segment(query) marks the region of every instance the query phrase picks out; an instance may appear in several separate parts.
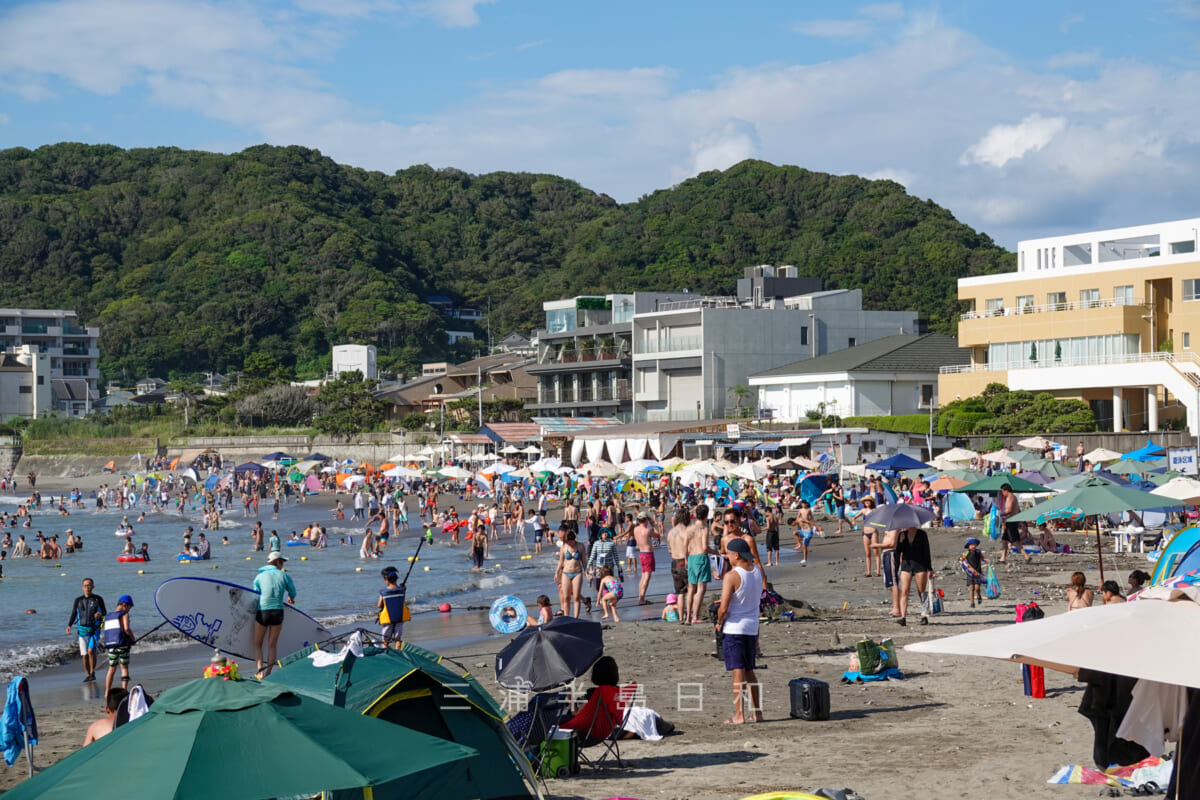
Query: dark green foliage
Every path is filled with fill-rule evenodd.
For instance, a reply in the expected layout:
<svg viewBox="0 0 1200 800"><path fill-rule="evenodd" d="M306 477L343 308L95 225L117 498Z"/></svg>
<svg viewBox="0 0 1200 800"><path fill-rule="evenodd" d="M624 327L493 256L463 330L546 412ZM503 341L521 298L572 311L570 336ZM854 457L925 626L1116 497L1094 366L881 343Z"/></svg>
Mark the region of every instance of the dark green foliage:
<svg viewBox="0 0 1200 800"><path fill-rule="evenodd" d="M844 417L841 424L848 427L866 427L878 430L919 434L929 434L929 414L913 414L911 415L883 416L874 417L864 416Z"/></svg>
<svg viewBox="0 0 1200 800"><path fill-rule="evenodd" d="M1096 431L1095 415L1084 401L1069 399L1058 399L1048 393L1033 394L1027 391L1010 391L1003 384L993 383L987 386L979 396L952 402L939 412L938 432L952 436L959 436L969 434L1052 434Z"/></svg>
<svg viewBox="0 0 1200 800"><path fill-rule="evenodd" d="M374 396L377 381L364 380L360 371L343 372L336 378L323 384L320 388L315 399L316 417L313 425L323 432L337 436L345 436L372 429L383 421L386 412L385 403Z"/></svg>
<svg viewBox="0 0 1200 800"><path fill-rule="evenodd" d="M936 205L907 195L898 184L747 161L722 172L709 172L625 206L554 175L505 173L479 175L419 165L390 175L339 165L308 148L257 146L231 156L167 148L126 150L68 143L40 148L0 150L0 302L8 306L74 308L85 322L101 326L101 368L106 378L173 377L197 372L245 370L264 380L290 375L316 378L327 369L332 344L374 343L381 371L410 370L423 359L447 356L444 319L425 299L446 294L458 305L491 310L493 335L540 325L542 300L582 293L658 289L729 293L746 265L795 264L802 275L822 277L827 288L862 288L867 309L917 309L936 329L952 333L957 319L956 278L1012 269L1011 256Z"/></svg>

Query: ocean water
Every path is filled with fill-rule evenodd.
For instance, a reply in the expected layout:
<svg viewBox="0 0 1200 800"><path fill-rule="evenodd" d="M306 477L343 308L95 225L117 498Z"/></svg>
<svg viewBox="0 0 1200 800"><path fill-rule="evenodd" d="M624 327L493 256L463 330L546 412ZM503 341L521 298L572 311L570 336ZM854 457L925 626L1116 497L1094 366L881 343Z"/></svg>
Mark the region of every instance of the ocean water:
<svg viewBox="0 0 1200 800"><path fill-rule="evenodd" d="M267 554L251 552L250 532L255 520L243 517L236 503L218 531L205 532L213 546L210 561L180 562L174 557L182 550L182 536L188 525L200 530L200 512L189 508L186 514L148 512L145 522L135 523L135 547L147 541L152 559L150 563L118 563L125 539L113 535L122 515L135 521L140 509L94 513L89 507L64 518L48 509L34 515L31 528L10 528L13 540L22 533L33 548L36 531L58 535L62 545L67 527L84 538L84 549L52 562L34 558L6 559L0 589L0 676L28 674L78 656L75 634L66 632L66 624L83 578L90 577L111 610L122 593L132 595L135 605L131 619L136 636L163 622L153 603L154 591L163 580L181 576L206 577L249 586ZM321 551L307 546L284 547L288 571L297 587L297 607L332 629L358 621L374 623L377 592L383 586L380 569L394 564L403 576L418 545L420 529L393 534L382 559L362 560L358 553L362 524L331 520L327 497L306 503L282 506L279 520L270 520L270 506L263 507L259 518L268 534L274 528L283 540L312 521L325 524L330 547ZM448 537L438 534L434 545L423 546L408 582L410 607L415 614L434 612L445 601L457 610L489 607L498 596L515 594L532 606L537 595L544 593L557 600L552 580L557 550L552 545L534 557L531 533L525 545L506 539L493 543L484 571L472 572L468 544L451 546ZM140 651L184 647L192 642L166 625L138 644ZM0 507L14 509L24 497L0 497ZM338 545L339 539L353 536L354 545ZM670 581L661 569L655 579ZM230 544L221 546L221 536L227 536Z"/></svg>

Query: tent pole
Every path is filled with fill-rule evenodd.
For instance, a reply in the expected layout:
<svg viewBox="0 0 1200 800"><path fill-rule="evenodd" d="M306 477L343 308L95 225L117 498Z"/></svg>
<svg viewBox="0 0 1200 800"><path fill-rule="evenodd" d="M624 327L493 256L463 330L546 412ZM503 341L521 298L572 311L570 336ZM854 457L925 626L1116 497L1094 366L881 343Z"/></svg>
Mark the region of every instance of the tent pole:
<svg viewBox="0 0 1200 800"><path fill-rule="evenodd" d="M1101 541L1101 535L1099 515L1096 515L1096 531L1098 551L1099 568L1100 578L1100 583L1102 586L1105 580L1103 558L1103 549Z"/></svg>

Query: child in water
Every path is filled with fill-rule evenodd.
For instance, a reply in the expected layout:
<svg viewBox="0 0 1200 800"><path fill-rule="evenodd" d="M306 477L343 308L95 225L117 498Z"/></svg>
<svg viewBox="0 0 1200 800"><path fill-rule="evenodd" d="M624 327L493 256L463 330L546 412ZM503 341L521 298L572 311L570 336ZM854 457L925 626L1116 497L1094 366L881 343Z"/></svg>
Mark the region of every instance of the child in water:
<svg viewBox="0 0 1200 800"><path fill-rule="evenodd" d="M605 566L602 571L599 589L599 602L603 613L601 619L607 619L611 615L614 621L620 621L616 611L616 606L623 595L623 586L614 576L611 566Z"/></svg>

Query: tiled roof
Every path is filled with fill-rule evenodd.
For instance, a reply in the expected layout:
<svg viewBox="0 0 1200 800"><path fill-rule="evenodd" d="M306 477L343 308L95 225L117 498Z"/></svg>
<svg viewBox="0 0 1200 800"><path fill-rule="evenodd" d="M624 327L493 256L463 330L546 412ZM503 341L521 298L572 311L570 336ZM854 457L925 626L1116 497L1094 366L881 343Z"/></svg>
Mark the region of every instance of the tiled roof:
<svg viewBox="0 0 1200 800"><path fill-rule="evenodd" d="M960 349L954 337L935 333L922 335L896 335L858 345L821 356L757 373L751 377L782 377L831 373L863 372L937 372L941 366L969 363L969 357L965 350Z"/></svg>

